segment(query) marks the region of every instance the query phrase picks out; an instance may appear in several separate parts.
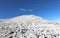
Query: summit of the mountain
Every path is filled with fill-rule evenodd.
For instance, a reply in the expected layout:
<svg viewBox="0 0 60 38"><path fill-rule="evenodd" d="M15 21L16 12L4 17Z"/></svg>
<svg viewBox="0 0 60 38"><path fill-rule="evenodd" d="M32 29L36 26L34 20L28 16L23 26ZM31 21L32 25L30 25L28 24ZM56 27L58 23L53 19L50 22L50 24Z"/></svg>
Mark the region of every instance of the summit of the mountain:
<svg viewBox="0 0 60 38"><path fill-rule="evenodd" d="M50 22L41 17L33 15L21 15L23 16L19 16L12 18L1 20L0 21L0 38L60 38L60 23L56 22Z"/></svg>
<svg viewBox="0 0 60 38"><path fill-rule="evenodd" d="M45 23L48 22L48 21L41 17L33 15L21 15L23 16L18 16L13 18L2 20L4 22L9 22L7 21L12 22L21 22L19 21L27 22L25 21L35 22L33 21L41 22Z"/></svg>

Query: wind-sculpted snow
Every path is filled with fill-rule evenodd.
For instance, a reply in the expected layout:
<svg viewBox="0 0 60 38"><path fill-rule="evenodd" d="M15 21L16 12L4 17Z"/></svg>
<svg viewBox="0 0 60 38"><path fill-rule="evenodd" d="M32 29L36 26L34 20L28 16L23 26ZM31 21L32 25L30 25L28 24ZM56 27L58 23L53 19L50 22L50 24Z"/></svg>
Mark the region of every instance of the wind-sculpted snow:
<svg viewBox="0 0 60 38"><path fill-rule="evenodd" d="M53 22L49 22L46 20L44 20L44 19L37 16L31 15L27 15L23 16L19 16L14 18L8 19L1 21L0 22L0 38L60 38L60 23Z"/></svg>

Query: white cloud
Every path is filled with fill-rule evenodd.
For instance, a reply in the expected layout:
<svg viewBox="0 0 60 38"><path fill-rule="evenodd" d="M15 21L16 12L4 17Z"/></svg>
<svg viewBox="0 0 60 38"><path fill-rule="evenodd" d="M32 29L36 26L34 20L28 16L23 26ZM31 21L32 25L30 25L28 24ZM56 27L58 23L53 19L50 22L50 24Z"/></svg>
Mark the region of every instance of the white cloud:
<svg viewBox="0 0 60 38"><path fill-rule="evenodd" d="M24 11L28 11L26 9L20 8L20 10Z"/></svg>
<svg viewBox="0 0 60 38"><path fill-rule="evenodd" d="M34 10L32 9L26 9L20 8L21 11L29 11L30 12Z"/></svg>

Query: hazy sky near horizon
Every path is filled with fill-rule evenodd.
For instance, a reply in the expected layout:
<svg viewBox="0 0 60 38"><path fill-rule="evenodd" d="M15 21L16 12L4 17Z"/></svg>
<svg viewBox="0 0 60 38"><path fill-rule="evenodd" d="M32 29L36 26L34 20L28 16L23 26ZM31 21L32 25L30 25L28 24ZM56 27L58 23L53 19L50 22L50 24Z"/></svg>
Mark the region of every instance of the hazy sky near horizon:
<svg viewBox="0 0 60 38"><path fill-rule="evenodd" d="M44 18L50 21L60 21L60 0L0 0L0 19L10 18L18 16L31 14L39 16Z"/></svg>

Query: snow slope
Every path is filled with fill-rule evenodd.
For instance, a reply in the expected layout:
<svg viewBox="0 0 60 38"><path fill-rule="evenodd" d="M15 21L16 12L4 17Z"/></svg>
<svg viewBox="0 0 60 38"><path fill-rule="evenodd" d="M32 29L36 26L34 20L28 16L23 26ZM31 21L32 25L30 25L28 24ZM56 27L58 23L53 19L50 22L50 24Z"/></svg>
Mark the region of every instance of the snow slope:
<svg viewBox="0 0 60 38"><path fill-rule="evenodd" d="M58 22L59 23L55 22L50 22L40 17L33 15L24 15L20 16L8 19L2 20L0 20L0 38L60 38L60 23Z"/></svg>

